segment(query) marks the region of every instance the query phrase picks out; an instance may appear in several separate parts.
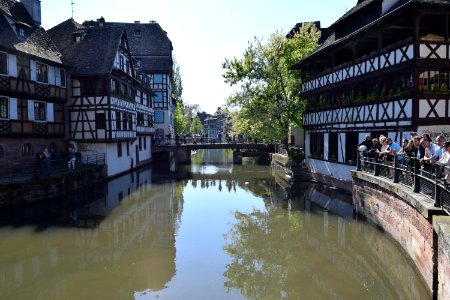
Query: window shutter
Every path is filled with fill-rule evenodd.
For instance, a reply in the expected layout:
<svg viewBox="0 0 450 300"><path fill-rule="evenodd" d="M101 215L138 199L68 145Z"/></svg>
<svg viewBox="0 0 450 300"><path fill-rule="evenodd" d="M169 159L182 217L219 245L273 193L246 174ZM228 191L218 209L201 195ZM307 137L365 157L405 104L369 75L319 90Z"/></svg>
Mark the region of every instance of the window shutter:
<svg viewBox="0 0 450 300"><path fill-rule="evenodd" d="M52 103L47 103L47 121L50 122L54 122L54 104Z"/></svg>
<svg viewBox="0 0 450 300"><path fill-rule="evenodd" d="M35 81L36 81L37 76L36 76L37 74L36 61L30 60L30 80Z"/></svg>
<svg viewBox="0 0 450 300"><path fill-rule="evenodd" d="M28 111L28 120L30 121L34 121L34 101L32 100L28 100L28 107L27 105Z"/></svg>
<svg viewBox="0 0 450 300"><path fill-rule="evenodd" d="M18 76L17 69L17 63L16 56L11 54L8 54L8 75L13 77L17 77Z"/></svg>
<svg viewBox="0 0 450 300"><path fill-rule="evenodd" d="M57 86L61 86L61 72L59 68L57 68L55 72L55 85Z"/></svg>
<svg viewBox="0 0 450 300"><path fill-rule="evenodd" d="M11 120L18 120L17 102L17 99L15 98L10 98L9 101L9 116Z"/></svg>
<svg viewBox="0 0 450 300"><path fill-rule="evenodd" d="M56 85L56 74L57 72L55 71L55 67L51 66L48 66L49 73L48 76L49 77L48 80L49 84Z"/></svg>

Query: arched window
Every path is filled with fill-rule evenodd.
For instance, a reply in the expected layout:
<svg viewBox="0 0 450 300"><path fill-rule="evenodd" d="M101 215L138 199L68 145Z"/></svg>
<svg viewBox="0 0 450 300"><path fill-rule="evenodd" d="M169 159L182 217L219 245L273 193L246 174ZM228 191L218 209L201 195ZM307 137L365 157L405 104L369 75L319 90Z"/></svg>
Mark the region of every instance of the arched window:
<svg viewBox="0 0 450 300"><path fill-rule="evenodd" d="M25 156L31 156L33 153L33 148L31 143L25 143L22 148L22 155Z"/></svg>
<svg viewBox="0 0 450 300"><path fill-rule="evenodd" d="M2 145L0 145L0 159L4 158L4 149Z"/></svg>

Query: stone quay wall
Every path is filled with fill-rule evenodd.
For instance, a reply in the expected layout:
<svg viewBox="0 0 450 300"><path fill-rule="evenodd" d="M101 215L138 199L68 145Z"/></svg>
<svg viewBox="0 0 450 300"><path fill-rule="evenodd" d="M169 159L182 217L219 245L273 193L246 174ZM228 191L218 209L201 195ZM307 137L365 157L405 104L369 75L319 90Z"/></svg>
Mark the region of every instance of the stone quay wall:
<svg viewBox="0 0 450 300"><path fill-rule="evenodd" d="M450 299L449 258L450 251L449 242L443 237L448 236L450 232L447 226L447 232L441 228L441 235L437 234L436 226L443 220L450 220L440 208L434 207L434 202L430 199L414 192L408 188L383 178L377 177L367 173L352 171L353 183L353 200L358 214L363 216L368 220L386 232L397 241L414 263L434 298L445 299Z"/></svg>

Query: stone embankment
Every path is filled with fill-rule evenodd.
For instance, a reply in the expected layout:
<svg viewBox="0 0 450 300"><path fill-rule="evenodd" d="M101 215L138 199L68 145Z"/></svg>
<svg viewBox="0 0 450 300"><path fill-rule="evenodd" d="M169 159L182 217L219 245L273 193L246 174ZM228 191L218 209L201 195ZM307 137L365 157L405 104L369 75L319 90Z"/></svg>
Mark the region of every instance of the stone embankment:
<svg viewBox="0 0 450 300"><path fill-rule="evenodd" d="M363 216L387 233L398 242L415 264L419 272L429 288L434 299L450 299L450 217L440 208L434 207L434 203L431 199L414 192L410 189L383 178L378 177L362 172L353 171L353 199L358 214Z"/></svg>

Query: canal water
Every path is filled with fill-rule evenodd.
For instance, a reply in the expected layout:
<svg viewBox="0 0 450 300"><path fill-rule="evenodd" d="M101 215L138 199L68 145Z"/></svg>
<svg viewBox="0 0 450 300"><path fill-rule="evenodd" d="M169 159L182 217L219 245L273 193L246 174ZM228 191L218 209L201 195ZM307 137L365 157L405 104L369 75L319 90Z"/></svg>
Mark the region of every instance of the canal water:
<svg viewBox="0 0 450 300"><path fill-rule="evenodd" d="M233 166L231 153L224 150L205 150L194 154L191 166L157 165L112 180L106 184L50 203L0 212L0 299L24 299L54 300L59 299L429 299L430 295L411 262L396 244L383 232L355 216L350 195L338 190L329 189L317 184L305 183L289 187L274 175L269 167L255 164L250 160L239 166Z"/></svg>

